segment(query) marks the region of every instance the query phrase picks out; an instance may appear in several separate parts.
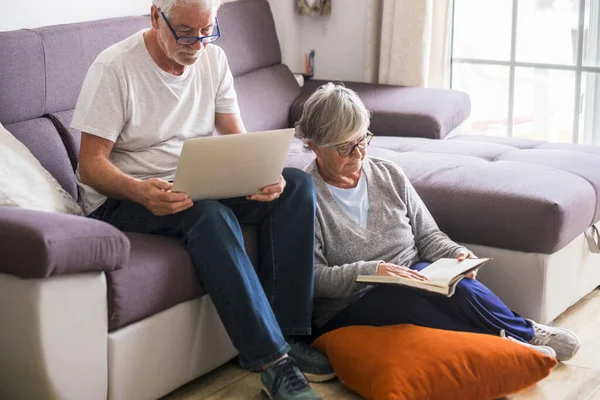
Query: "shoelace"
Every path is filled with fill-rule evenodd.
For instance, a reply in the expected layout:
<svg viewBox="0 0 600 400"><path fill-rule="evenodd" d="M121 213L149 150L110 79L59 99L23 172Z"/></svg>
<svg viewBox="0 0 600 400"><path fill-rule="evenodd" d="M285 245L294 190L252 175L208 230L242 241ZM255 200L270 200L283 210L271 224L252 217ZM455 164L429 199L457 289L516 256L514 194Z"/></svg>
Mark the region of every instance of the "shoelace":
<svg viewBox="0 0 600 400"><path fill-rule="evenodd" d="M288 381L290 392L292 394L297 393L305 389L308 385L308 383L302 374L296 373L297 369L295 360L290 355L271 367L275 372L275 377L271 391L271 395L274 397L278 392L285 379Z"/></svg>
<svg viewBox="0 0 600 400"><path fill-rule="evenodd" d="M555 336L557 334L554 332L552 332L538 325L534 326L535 335L533 339L531 341L532 344L539 345L546 345L551 337Z"/></svg>

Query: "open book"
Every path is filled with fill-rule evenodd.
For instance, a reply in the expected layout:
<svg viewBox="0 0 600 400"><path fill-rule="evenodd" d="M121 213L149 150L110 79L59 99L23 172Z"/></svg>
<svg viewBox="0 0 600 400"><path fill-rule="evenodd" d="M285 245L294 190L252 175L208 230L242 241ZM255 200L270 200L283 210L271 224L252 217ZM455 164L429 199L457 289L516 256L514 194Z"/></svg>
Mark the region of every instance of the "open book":
<svg viewBox="0 0 600 400"><path fill-rule="evenodd" d="M394 276L383 276L361 275L357 277L356 282L360 283L379 284L395 284L408 286L425 290L445 295L449 297L454 294L455 288L459 281L472 271L477 269L482 265L492 259L486 258L466 259L460 262L454 258L442 258L418 272L429 279L426 281L421 281L413 279Z"/></svg>

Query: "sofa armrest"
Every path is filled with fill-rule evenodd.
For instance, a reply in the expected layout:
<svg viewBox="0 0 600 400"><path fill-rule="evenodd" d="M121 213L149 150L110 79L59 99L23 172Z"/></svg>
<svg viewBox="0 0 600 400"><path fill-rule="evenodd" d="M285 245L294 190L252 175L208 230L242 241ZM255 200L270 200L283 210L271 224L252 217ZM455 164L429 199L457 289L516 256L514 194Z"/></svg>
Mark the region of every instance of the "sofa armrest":
<svg viewBox="0 0 600 400"><path fill-rule="evenodd" d="M469 94L456 90L415 87L407 87L369 83L345 82L345 86L355 91L361 98L372 114L370 130L376 135L387 136L416 137L440 139L446 136L469 117L471 110L471 104ZM290 114L292 124L299 120L302 114L304 104L310 95L320 86L328 82L323 80L308 80L303 87L301 96L293 103Z"/></svg>
<svg viewBox="0 0 600 400"><path fill-rule="evenodd" d="M27 279L40 279L52 276L97 271L109 271L121 268L128 262L130 246L128 238L121 231L106 223L84 217L6 207L0 207L0 272Z"/></svg>

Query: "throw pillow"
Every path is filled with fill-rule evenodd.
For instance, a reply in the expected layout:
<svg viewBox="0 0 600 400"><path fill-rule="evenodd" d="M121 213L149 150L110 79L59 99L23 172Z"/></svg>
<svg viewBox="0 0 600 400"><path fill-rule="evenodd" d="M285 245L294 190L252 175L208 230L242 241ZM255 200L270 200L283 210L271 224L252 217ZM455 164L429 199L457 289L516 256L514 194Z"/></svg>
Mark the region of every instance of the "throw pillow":
<svg viewBox="0 0 600 400"><path fill-rule="evenodd" d="M530 386L548 375L558 361L529 348L502 338L488 335L440 330L405 324L385 327L351 326L328 332L317 339L312 345L327 355L337 375L344 385L368 399L447 400L473 400L496 399Z"/></svg>
<svg viewBox="0 0 600 400"><path fill-rule="evenodd" d="M83 215L81 208L70 195L40 163L27 148L0 124L0 182L0 206L16 207L41 211L63 213L77 215Z"/></svg>

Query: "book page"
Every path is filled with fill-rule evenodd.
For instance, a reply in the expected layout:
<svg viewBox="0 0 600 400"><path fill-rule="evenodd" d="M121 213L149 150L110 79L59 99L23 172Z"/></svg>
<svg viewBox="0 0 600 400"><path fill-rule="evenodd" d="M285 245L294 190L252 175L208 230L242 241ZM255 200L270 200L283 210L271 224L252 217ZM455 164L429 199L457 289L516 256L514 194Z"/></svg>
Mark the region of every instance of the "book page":
<svg viewBox="0 0 600 400"><path fill-rule="evenodd" d="M466 259L460 262L456 259L444 258L433 263L419 272L421 274L427 277L432 284L439 284L447 286L452 282L455 277L473 269L490 260L488 258L470 259Z"/></svg>
<svg viewBox="0 0 600 400"><path fill-rule="evenodd" d="M428 281L422 281L415 279L407 278L396 276L384 276L362 275L358 275L356 282L361 283L378 283L393 284L397 284L415 287L429 287L446 288L447 286L446 284Z"/></svg>
<svg viewBox="0 0 600 400"><path fill-rule="evenodd" d="M428 280L430 281L422 281L415 279L400 277L393 277L395 282L409 286L417 287L436 286L434 287L444 288L448 286L442 282L434 281Z"/></svg>
<svg viewBox="0 0 600 400"><path fill-rule="evenodd" d="M433 283L429 281L421 281L414 279L406 278L395 276L381 276L359 275L355 281L359 283L380 284L387 284L402 285L422 289L429 291L447 295L448 291L448 287L442 284Z"/></svg>

